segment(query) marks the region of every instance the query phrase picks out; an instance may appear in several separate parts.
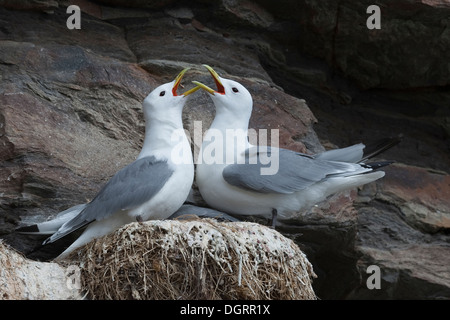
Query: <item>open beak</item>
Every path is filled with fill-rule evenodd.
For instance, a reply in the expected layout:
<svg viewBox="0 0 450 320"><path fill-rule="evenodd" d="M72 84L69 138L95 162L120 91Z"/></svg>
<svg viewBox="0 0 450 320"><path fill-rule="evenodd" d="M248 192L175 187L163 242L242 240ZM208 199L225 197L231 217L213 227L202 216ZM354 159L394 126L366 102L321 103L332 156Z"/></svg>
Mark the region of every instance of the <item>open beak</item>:
<svg viewBox="0 0 450 320"><path fill-rule="evenodd" d="M178 96L177 91L182 79L184 75L190 68L185 68L178 74L174 81L175 81L174 85L172 89L173 96ZM189 90L182 94L182 96L186 96L193 93L199 89L201 88L197 86Z"/></svg>
<svg viewBox="0 0 450 320"><path fill-rule="evenodd" d="M207 65L202 65L207 68L213 78L217 88L217 91L209 87L202 83L197 81L193 81L193 83L197 85L197 88L201 88L214 96L216 92L217 93L224 95L225 94L225 90L223 85L218 74L217 73L214 69Z"/></svg>

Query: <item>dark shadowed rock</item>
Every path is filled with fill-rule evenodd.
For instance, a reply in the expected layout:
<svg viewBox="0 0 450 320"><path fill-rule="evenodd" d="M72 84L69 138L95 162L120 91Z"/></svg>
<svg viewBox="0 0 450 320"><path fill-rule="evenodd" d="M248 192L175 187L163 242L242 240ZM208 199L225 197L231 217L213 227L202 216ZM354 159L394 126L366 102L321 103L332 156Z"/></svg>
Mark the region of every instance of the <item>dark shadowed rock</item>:
<svg viewBox="0 0 450 320"><path fill-rule="evenodd" d="M358 1L288 1L278 2L263 0L255 1L273 14L278 25L283 24L292 31L281 36L282 30L273 29L285 44L291 44L296 41L301 50L313 56L323 59L364 88L381 88L398 89L448 85L450 70L448 66L439 62L442 56L448 55L447 49L449 44L448 19L450 8L447 1L415 1L411 0L383 1L379 4L381 11L381 29L369 30L365 24L370 15L366 12L368 7L376 3L370 0Z"/></svg>
<svg viewBox="0 0 450 320"><path fill-rule="evenodd" d="M143 8L158 9L171 4L175 2L175 0L154 0L150 1L142 0L129 0L131 1L123 0L100 0L96 2L102 3L109 6L119 6L126 7Z"/></svg>
<svg viewBox="0 0 450 320"><path fill-rule="evenodd" d="M52 0L0 0L0 6L11 9L18 10L26 10L39 11L51 13L59 6L58 1Z"/></svg>
<svg viewBox="0 0 450 320"><path fill-rule="evenodd" d="M257 53L240 44L235 44L219 33L211 32L198 32L190 23L183 25L178 19L171 17L159 17L155 16L141 23L127 24L127 39L141 66L148 71L157 74L177 67L176 62L188 63L194 65L208 64L214 67L218 67L218 71L224 71L235 76L250 78L256 78L271 82L270 78L259 63Z"/></svg>
<svg viewBox="0 0 450 320"><path fill-rule="evenodd" d="M420 168L401 165L393 165L386 169L386 177L376 183L377 189L367 186L360 192L361 198L366 201L370 198L371 207L361 207L358 211L358 235L355 247L359 257L356 265L360 276L360 286L352 290L348 297L354 299L358 298L363 299L371 298L382 299L441 299L449 296L450 273L447 266L449 262L447 253L450 248L450 243L448 238L449 226L448 194L450 187L448 176ZM371 265L377 265L381 272L381 288L368 290L366 283L369 276L366 269Z"/></svg>
<svg viewBox="0 0 450 320"><path fill-rule="evenodd" d="M386 178L381 181L382 191L378 196L383 201L394 204L400 211L404 220L414 228L422 232L427 233L447 232L450 231L450 212L448 207L450 196L450 176L442 172L431 171L424 168L420 168L401 165L396 165L386 169Z"/></svg>

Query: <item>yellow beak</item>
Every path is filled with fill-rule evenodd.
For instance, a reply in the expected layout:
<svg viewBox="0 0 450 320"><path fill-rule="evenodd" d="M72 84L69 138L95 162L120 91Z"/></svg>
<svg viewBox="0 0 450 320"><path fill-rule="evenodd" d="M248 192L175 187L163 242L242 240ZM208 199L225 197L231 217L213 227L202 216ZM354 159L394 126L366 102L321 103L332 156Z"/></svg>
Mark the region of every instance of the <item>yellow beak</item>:
<svg viewBox="0 0 450 320"><path fill-rule="evenodd" d="M197 85L196 89L197 88L202 89L213 95L215 94L215 90L213 90L213 89L198 81L193 81L191 82Z"/></svg>
<svg viewBox="0 0 450 320"><path fill-rule="evenodd" d="M188 96L188 95L193 93L200 89L200 87L198 86L195 87L189 90L184 93L183 92L183 96Z"/></svg>
<svg viewBox="0 0 450 320"><path fill-rule="evenodd" d="M185 68L178 74L174 81L175 81L172 91L173 95L176 96L178 95L177 92L179 86L184 75L190 68ZM184 96L191 94L200 89L201 88L197 86L189 90L182 94Z"/></svg>
<svg viewBox="0 0 450 320"><path fill-rule="evenodd" d="M214 69L207 65L202 65L206 68L207 68L213 78L215 83L217 87L217 91L216 91L202 83L197 81L193 81L193 83L197 85L198 88L201 88L209 93L213 95L216 93L223 94L225 94L225 90L223 85L220 79L220 77Z"/></svg>

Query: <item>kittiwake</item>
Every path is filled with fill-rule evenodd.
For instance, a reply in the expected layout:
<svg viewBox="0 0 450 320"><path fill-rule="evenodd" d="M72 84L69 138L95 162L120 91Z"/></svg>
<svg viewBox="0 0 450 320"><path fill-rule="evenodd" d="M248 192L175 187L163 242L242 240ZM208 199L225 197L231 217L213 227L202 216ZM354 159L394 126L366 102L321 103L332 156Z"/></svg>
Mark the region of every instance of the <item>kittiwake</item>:
<svg viewBox="0 0 450 320"><path fill-rule="evenodd" d="M196 169L196 182L202 196L210 207L230 214L262 216L271 219L274 226L277 215L280 220L298 217L298 212L307 210L334 193L366 184L381 178L386 174L382 171L374 170L393 162L362 163L368 158L364 155L365 144L358 144L342 149L333 150L314 155L310 155L274 147L260 147L250 144L247 137L250 117L252 113L253 100L248 90L238 82L220 77L211 67L205 65L214 79L218 90L214 90L200 82L192 81L198 86L207 91L214 102L216 114L211 126L204 135ZM372 156L396 143L395 138L370 154ZM278 161L275 172L263 171L270 169L266 160ZM218 143L218 138L223 138L223 144ZM234 130L235 134L229 134L228 130ZM235 136L240 132L241 138ZM229 155L230 150L234 155Z"/></svg>
<svg viewBox="0 0 450 320"><path fill-rule="evenodd" d="M176 93L184 74L189 69L184 69L173 81L160 86L153 90L143 101L143 110L146 123L144 144L136 160L119 171L112 177L89 203L75 206L63 212L54 220L37 225L19 228L17 232L48 234L54 232L43 244L51 243L81 228L85 228L84 232L56 259L64 258L75 249L89 242L93 239L109 234L123 225L136 221L142 221L167 218L180 208L188 196L194 179L194 168L191 148L183 128L182 119L182 112L187 96L200 88L196 87L180 95Z"/></svg>

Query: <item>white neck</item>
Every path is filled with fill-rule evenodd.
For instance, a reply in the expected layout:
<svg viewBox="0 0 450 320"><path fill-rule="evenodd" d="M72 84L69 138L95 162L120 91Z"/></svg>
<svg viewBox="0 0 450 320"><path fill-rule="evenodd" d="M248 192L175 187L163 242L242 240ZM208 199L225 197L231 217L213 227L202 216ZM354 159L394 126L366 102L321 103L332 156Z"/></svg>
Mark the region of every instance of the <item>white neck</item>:
<svg viewBox="0 0 450 320"><path fill-rule="evenodd" d="M209 129L206 133L203 140L201 151L205 161L208 162L206 157L213 158L216 163L234 163L236 155L239 158L250 145L248 141L248 131L249 117L244 115L238 118L229 111L226 110L217 112L216 110L216 115Z"/></svg>
<svg viewBox="0 0 450 320"><path fill-rule="evenodd" d="M165 110L166 113L163 118L153 114L151 118L146 116L146 124L145 137L142 149L137 159L149 156L154 156L160 159L164 158L171 162L183 161L183 163L192 163L192 155L189 142L184 131L181 116L175 109L171 116L169 110ZM181 153L182 160L173 160L173 152L181 150L184 152L177 152L177 158Z"/></svg>
<svg viewBox="0 0 450 320"><path fill-rule="evenodd" d="M236 115L232 111L224 109L216 109L215 117L211 125L211 128L215 128L220 130L233 129L248 131L248 127L250 118L250 114L243 113Z"/></svg>

